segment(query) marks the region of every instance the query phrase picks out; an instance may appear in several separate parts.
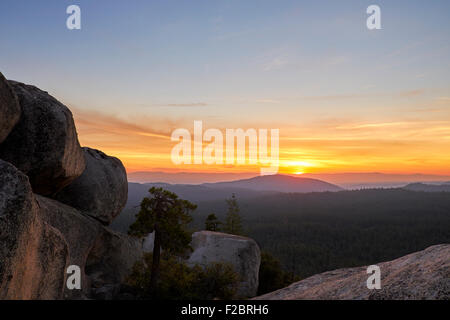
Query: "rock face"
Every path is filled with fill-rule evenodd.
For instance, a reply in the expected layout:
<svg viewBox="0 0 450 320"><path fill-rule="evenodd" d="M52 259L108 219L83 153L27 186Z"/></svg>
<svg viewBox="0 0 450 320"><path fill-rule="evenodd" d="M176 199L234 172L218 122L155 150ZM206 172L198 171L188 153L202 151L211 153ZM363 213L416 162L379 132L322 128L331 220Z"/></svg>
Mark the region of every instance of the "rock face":
<svg viewBox="0 0 450 320"><path fill-rule="evenodd" d="M115 232L105 227L95 219L69 206L41 196L37 196L42 215L45 220L64 235L69 247L69 265L78 265L81 269L82 291L65 289L64 298L68 299L99 298L98 292L107 288L118 289L121 283L130 272L135 262L142 258L142 245L139 239ZM114 298L114 293L108 290L108 296L100 296L100 298Z"/></svg>
<svg viewBox="0 0 450 320"><path fill-rule="evenodd" d="M80 148L71 112L62 104L46 93L35 87L12 81L7 82L0 74L0 271L0 299L65 299L114 298L114 289L120 287L120 283L127 276L135 262L142 257L142 248L139 240L113 232L103 225L111 222L125 204L127 197L127 180L124 167L118 159L107 156L98 150ZM81 273L81 289L69 290L66 285L68 265L80 266ZM58 193L58 201L54 199Z"/></svg>
<svg viewBox="0 0 450 320"><path fill-rule="evenodd" d="M367 267L340 269L316 275L293 284L286 288L260 296L254 299L269 300L323 299L399 299L403 300L410 299L439 299L446 300L450 299L450 244L443 244L430 247L422 251L405 256L392 261L376 264L380 267L381 275L381 290L368 290L366 283L368 278Z"/></svg>
<svg viewBox="0 0 450 320"><path fill-rule="evenodd" d="M21 109L16 95L2 74L0 72L0 143L4 141L19 120L21 113Z"/></svg>
<svg viewBox="0 0 450 320"><path fill-rule="evenodd" d="M123 165L119 159L108 156L100 151L88 148L83 148L86 165L83 174L62 190L56 194L54 198L79 210L85 212L100 221L104 224L109 225L112 221L121 211L126 203L128 195L128 187L126 171Z"/></svg>
<svg viewBox="0 0 450 320"><path fill-rule="evenodd" d="M254 240L249 238L233 235L208 231L201 231L193 234L191 244L193 251L188 260L188 265L193 265L197 264L204 266L214 262L220 262L231 263L241 278L237 294L239 298L251 297L255 296L258 288L258 280L260 261L260 249Z"/></svg>
<svg viewBox="0 0 450 320"><path fill-rule="evenodd" d="M91 249L99 235L102 227L99 222L85 215L73 208L48 198L37 196L37 200L40 208L40 213L45 221L60 232L64 237L68 245L69 253L69 265L78 265L81 269L81 286L82 290L70 290L65 287L64 298L69 299L81 299L89 296L90 288L89 279L86 277L84 267Z"/></svg>
<svg viewBox="0 0 450 320"><path fill-rule="evenodd" d="M0 146L0 158L11 163L28 176L34 192L43 195L52 195L70 183L76 178L81 175L85 167L84 156L79 144L73 118L69 109L45 92L35 87L12 81L8 82L18 97L22 112L19 122Z"/></svg>
<svg viewBox="0 0 450 320"><path fill-rule="evenodd" d="M107 228L102 228L101 234L97 239L88 257L86 264L86 272L91 282L91 297L98 299L112 299L119 293L120 285L130 273L135 263L143 258L143 253L141 240L111 230Z"/></svg>
<svg viewBox="0 0 450 320"><path fill-rule="evenodd" d="M39 209L27 177L10 164L0 160L0 299L62 299L65 275L65 269L68 257L68 249L65 240L61 234L42 220L39 214Z"/></svg>

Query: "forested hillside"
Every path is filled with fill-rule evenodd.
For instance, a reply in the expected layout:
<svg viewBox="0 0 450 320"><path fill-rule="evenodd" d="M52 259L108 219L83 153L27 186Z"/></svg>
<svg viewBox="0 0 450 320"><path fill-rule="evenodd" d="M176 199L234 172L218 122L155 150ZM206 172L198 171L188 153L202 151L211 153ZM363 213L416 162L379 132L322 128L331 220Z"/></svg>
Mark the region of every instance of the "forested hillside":
<svg viewBox="0 0 450 320"><path fill-rule="evenodd" d="M325 271L343 267L359 266L393 259L412 252L422 250L433 244L450 243L450 193L442 192L417 192L399 189L374 189L370 190L296 194L287 194L267 195L250 199L238 199L246 233L258 242L262 250L266 250L281 260L283 267L299 276L304 277ZM204 220L208 214L214 213L223 221L226 210L225 200L230 194L224 194L223 199L206 202L198 202L198 208L194 213L193 229L204 229ZM132 221L132 209L123 213L122 222L126 216ZM114 226L126 232L126 223Z"/></svg>

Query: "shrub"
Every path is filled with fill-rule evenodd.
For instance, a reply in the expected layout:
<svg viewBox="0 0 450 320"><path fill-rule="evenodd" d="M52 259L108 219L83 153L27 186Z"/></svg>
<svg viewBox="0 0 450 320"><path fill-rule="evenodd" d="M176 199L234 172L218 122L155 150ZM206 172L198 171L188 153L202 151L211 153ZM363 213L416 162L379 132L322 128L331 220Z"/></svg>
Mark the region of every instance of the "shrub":
<svg viewBox="0 0 450 320"><path fill-rule="evenodd" d="M267 252L262 251L261 256L261 262L259 272L259 278L258 295L260 295L280 289L285 287L294 282L300 280L291 274L286 272L282 269L280 261Z"/></svg>
<svg viewBox="0 0 450 320"><path fill-rule="evenodd" d="M239 281L239 277L230 264L220 263L214 263L203 268L197 265L193 267L187 266L185 262L173 255L163 253L161 257L160 276L158 280L155 295L156 299L183 300L232 299L235 295ZM134 266L131 274L125 283L135 289L139 299L150 299L150 280L151 272L152 254L145 254L143 261L137 262Z"/></svg>

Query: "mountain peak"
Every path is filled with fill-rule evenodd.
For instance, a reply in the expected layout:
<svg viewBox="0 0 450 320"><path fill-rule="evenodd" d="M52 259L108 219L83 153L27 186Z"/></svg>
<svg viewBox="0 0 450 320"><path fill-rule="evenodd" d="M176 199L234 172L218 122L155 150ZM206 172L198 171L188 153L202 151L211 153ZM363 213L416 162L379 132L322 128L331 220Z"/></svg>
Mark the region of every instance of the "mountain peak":
<svg viewBox="0 0 450 320"><path fill-rule="evenodd" d="M204 186L213 187L244 188L259 191L271 191L284 192L301 193L314 192L337 191L343 190L342 188L324 181L316 179L290 176L290 175L277 174L275 175L269 175L253 177L253 178L224 182L203 184Z"/></svg>

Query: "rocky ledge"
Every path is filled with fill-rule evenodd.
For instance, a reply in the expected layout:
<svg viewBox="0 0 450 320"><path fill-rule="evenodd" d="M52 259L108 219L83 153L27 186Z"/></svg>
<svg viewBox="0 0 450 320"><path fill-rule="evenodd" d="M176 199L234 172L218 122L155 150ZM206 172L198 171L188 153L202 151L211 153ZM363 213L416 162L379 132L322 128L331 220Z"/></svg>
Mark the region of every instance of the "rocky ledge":
<svg viewBox="0 0 450 320"><path fill-rule="evenodd" d="M377 264L381 272L381 289L368 289L366 283L368 278L367 267L346 268L318 274L293 284L285 288L254 298L258 300L288 300L313 299L360 300L364 299L379 300L386 299L390 300L429 299L450 300L450 244L443 244L430 247L422 251L410 254L392 261Z"/></svg>

